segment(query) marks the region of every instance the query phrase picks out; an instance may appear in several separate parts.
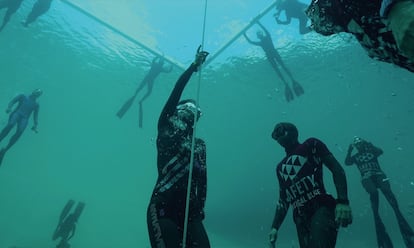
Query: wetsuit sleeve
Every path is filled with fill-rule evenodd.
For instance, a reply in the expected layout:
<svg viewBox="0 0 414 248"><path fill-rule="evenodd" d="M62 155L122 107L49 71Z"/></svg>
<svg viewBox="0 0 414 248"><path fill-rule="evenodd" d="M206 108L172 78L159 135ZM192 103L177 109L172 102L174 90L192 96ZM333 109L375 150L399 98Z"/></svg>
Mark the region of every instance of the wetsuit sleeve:
<svg viewBox="0 0 414 248"><path fill-rule="evenodd" d="M274 228L278 231L283 222L287 214L289 208L289 204L286 200L286 196L285 191L282 184L281 183L281 179L278 174L279 186L279 199L276 208L275 214L272 225L272 228Z"/></svg>
<svg viewBox="0 0 414 248"><path fill-rule="evenodd" d="M201 209L204 209L206 199L207 191L207 170L206 151L206 147L205 143L201 139L200 144L202 147L202 151L200 155L201 168L201 172L199 180L199 184L197 188L198 197L200 200L201 205Z"/></svg>
<svg viewBox="0 0 414 248"><path fill-rule="evenodd" d="M24 95L22 94L20 94L18 95L11 100L8 105L8 109L11 109L15 103L19 102L23 99Z"/></svg>
<svg viewBox="0 0 414 248"><path fill-rule="evenodd" d="M372 149L375 156L377 157L383 154L383 150L382 149L371 144Z"/></svg>
<svg viewBox="0 0 414 248"><path fill-rule="evenodd" d="M266 35L266 36L270 37L271 36L268 30L259 22L257 22L260 27L262 28Z"/></svg>
<svg viewBox="0 0 414 248"><path fill-rule="evenodd" d="M168 73L172 71L173 67L172 64L168 64L170 65L166 67L162 67L164 68L162 69L164 73Z"/></svg>
<svg viewBox="0 0 414 248"><path fill-rule="evenodd" d="M322 156L322 161L328 169L332 172L333 178L337 193L337 198L341 200L345 200L348 201L347 186L347 184L345 172L339 163L336 159L332 154L330 154L323 157Z"/></svg>
<svg viewBox="0 0 414 248"><path fill-rule="evenodd" d="M33 115L34 126L37 127L38 123L38 118L39 108L40 108L38 104L37 104L34 110Z"/></svg>
<svg viewBox="0 0 414 248"><path fill-rule="evenodd" d="M260 42L256 42L251 40L246 34L247 33L243 33L243 35L248 42L248 43L259 46L260 44Z"/></svg>
<svg viewBox="0 0 414 248"><path fill-rule="evenodd" d="M355 163L354 158L351 154L352 154L353 147L354 146L350 145L349 146L345 160L345 165L348 165L349 166L354 164Z"/></svg>
<svg viewBox="0 0 414 248"><path fill-rule="evenodd" d="M183 91L191 76L197 69L197 67L193 62L189 67L180 77L176 83L173 90L166 103L163 109L159 118L158 125L158 130L159 130L168 125L168 120L174 113Z"/></svg>

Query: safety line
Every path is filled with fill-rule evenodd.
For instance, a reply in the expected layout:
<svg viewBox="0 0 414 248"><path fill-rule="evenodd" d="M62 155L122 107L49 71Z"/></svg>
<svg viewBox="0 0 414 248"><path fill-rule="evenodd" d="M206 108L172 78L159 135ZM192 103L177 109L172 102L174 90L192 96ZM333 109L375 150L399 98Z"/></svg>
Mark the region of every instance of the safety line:
<svg viewBox="0 0 414 248"><path fill-rule="evenodd" d="M188 227L189 211L190 197L192 181L194 157L195 141L196 133L197 129L197 109L194 113L193 131L192 136L191 155L189 167L189 172L187 188L186 203L183 234L182 248L186 248L187 233ZM205 30L206 26L207 6L207 0L205 0L204 13L203 25L200 51L204 51ZM197 92L196 97L196 106L198 110L199 107L200 91L202 68L202 63L199 68Z"/></svg>

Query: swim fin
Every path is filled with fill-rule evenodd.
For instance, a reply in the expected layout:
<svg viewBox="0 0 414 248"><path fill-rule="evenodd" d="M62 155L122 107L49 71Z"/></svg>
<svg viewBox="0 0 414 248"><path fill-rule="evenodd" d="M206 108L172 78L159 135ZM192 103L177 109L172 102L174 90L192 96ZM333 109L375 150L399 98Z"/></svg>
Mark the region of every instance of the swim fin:
<svg viewBox="0 0 414 248"><path fill-rule="evenodd" d="M124 115L129 109L132 105L137 95L136 93L135 95L128 99L123 105L117 113L116 115L121 119Z"/></svg>
<svg viewBox="0 0 414 248"><path fill-rule="evenodd" d="M68 201L65 206L62 210L59 220L59 223L61 223L67 216L69 212L73 206L75 202L74 200L68 200Z"/></svg>
<svg viewBox="0 0 414 248"><path fill-rule="evenodd" d="M81 202L80 201L77 205L77 206L73 214L74 220L76 223L83 210L85 206L85 203Z"/></svg>
<svg viewBox="0 0 414 248"><path fill-rule="evenodd" d="M142 128L143 124L143 111L142 104L140 101L139 108L139 127Z"/></svg>
<svg viewBox="0 0 414 248"><path fill-rule="evenodd" d="M5 154L6 152L6 148L5 150L4 148L0 150L0 168Z"/></svg>
<svg viewBox="0 0 414 248"><path fill-rule="evenodd" d="M289 102L293 100L294 98L292 91L288 85L286 83L285 86L285 98L287 102Z"/></svg>
<svg viewBox="0 0 414 248"><path fill-rule="evenodd" d="M394 247L392 243L391 239L388 233L385 228L385 226L379 216L374 216L375 226L377 241L378 247L385 248L392 248Z"/></svg>
<svg viewBox="0 0 414 248"><path fill-rule="evenodd" d="M296 95L296 96L300 96L300 95L304 94L304 89L302 87L297 81L293 80L292 82L292 86L294 91Z"/></svg>

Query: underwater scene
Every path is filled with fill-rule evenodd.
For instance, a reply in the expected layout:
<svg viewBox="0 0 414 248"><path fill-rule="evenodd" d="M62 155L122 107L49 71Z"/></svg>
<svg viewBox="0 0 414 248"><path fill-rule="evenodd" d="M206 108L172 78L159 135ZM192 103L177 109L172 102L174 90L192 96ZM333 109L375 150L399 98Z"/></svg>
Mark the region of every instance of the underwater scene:
<svg viewBox="0 0 414 248"><path fill-rule="evenodd" d="M339 204L345 213L352 213L352 222L337 228L336 248L414 247L414 164L411 160L414 151L414 73L406 68L372 58L353 35L345 32L324 36L310 29L310 20L293 17L290 23L283 23L289 15L277 12L278 3L292 0L181 0L177 1L123 0L0 0L0 21L4 24L0 30L0 248L87 248L208 247L223 248L300 247L297 229L301 207L323 195L336 199L336 206L318 202L334 216ZM296 161L281 161L291 154L290 145L282 142L293 132L294 145L317 144L309 157L299 154ZM178 246L168 244L174 235L184 240L187 233L192 240ZM286 214L282 224L275 226L275 211ZM278 229L275 244L268 241L272 228ZM312 160L316 167L313 172L304 166ZM295 178L308 169L314 174ZM295 2L304 8L311 1ZM198 224L202 234L193 231Z"/></svg>

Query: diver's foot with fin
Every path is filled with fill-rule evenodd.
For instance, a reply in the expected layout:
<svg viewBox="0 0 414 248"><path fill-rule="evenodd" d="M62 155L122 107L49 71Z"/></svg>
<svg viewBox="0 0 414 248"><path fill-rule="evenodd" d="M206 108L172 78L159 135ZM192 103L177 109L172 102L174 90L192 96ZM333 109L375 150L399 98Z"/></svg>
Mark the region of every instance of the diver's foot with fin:
<svg viewBox="0 0 414 248"><path fill-rule="evenodd" d="M304 94L304 90L302 86L295 80L292 80L292 87L294 91L296 96L298 97Z"/></svg>
<svg viewBox="0 0 414 248"><path fill-rule="evenodd" d="M4 148L0 150L0 167L1 167L4 156L6 152L6 148L5 150Z"/></svg>
<svg viewBox="0 0 414 248"><path fill-rule="evenodd" d="M143 111L142 102L140 102L139 105L139 128L142 128L143 126Z"/></svg>
<svg viewBox="0 0 414 248"><path fill-rule="evenodd" d="M292 91L288 85L286 83L285 88L285 98L287 102L289 102L293 100L294 98L293 92Z"/></svg>
<svg viewBox="0 0 414 248"><path fill-rule="evenodd" d="M401 234L403 238L405 244L407 248L414 248L414 232L405 218L403 217L401 213L398 213L397 215L397 219Z"/></svg>
<svg viewBox="0 0 414 248"><path fill-rule="evenodd" d="M393 248L393 245L390 237L385 228L385 226L379 216L375 217L375 226L377 239L378 247L383 248Z"/></svg>

